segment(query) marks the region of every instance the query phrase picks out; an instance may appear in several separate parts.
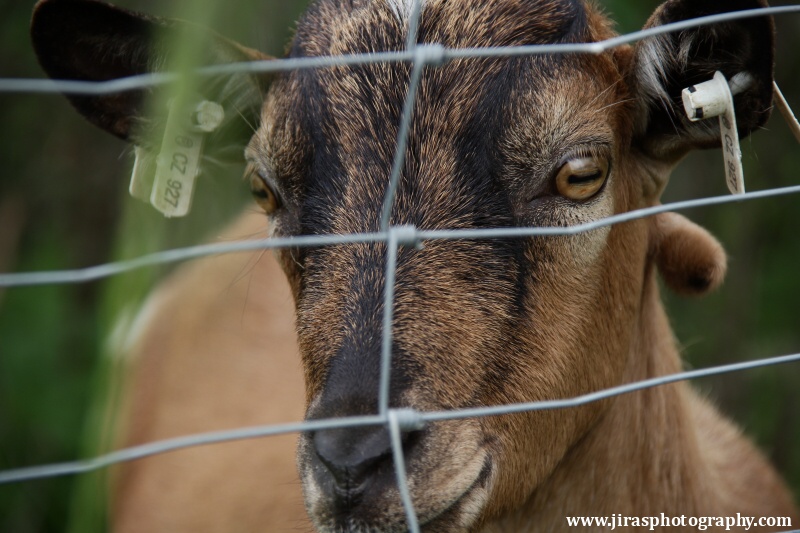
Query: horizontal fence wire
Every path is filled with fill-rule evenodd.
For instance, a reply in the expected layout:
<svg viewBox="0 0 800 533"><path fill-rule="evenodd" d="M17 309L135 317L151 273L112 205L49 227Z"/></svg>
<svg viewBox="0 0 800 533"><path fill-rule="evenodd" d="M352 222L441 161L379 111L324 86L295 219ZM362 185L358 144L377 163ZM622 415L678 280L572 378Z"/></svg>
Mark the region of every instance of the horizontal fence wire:
<svg viewBox="0 0 800 533"><path fill-rule="evenodd" d="M481 47L458 49L436 47L437 53L432 57L420 56L416 50L389 52L265 60L207 66L194 70L195 74L203 76L227 75L245 73L274 73L302 69L360 65L373 63L412 62L416 59L434 62L457 59L510 57L552 54L575 53L600 54L610 49L652 37L707 25L763 16L772 16L800 12L800 5L790 5L746 10L716 14L663 25L592 43L511 46L505 47ZM179 81L180 75L176 73L149 73L107 81L89 81L0 78L0 92L99 95L149 88Z"/></svg>
<svg viewBox="0 0 800 533"><path fill-rule="evenodd" d="M121 463L185 448L282 434L350 427L383 425L389 429L398 486L410 532L418 533L419 527L409 491L400 436L402 431L419 429L432 422L570 408L676 382L775 365L800 362L800 354L796 354L679 373L618 386L572 398L496 406L486 406L435 412L418 412L408 409L391 409L389 403L394 287L398 246L424 246L424 241L573 235L639 219L664 212L800 193L800 186L684 201L624 213L569 227L522 227L473 230L421 230L408 226L390 227L390 215L405 160L406 145L414 109L417 90L425 67L433 67L455 59L512 57L547 54L579 53L600 54L612 48L672 32L752 17L800 12L800 5L765 8L725 13L664 25L593 43L452 49L434 44L416 44L421 0L414 0L411 7L407 45L405 51L247 62L203 67L195 71L204 76L278 72L299 69L395 62L412 62L412 69L399 129L394 160L382 212L380 232L348 235L304 236L198 246L165 251L132 259L78 270L0 274L0 287L79 283L97 280L136 269L213 255L274 248L341 245L350 243L383 242L387 243L387 258L381 357L381 373L378 414L374 416L350 417L239 429L194 435L123 449L87 460L0 471L0 484L85 473ZM176 73L151 73L127 78L100 82L28 79L0 79L0 92L100 95L147 88L172 83L180 79Z"/></svg>
<svg viewBox="0 0 800 533"><path fill-rule="evenodd" d="M183 449L226 442L329 429L386 425L391 422L389 413L393 413L402 429L419 429L427 423L559 409L573 408L631 393L678 382L691 380L766 367L800 362L800 354L782 356L678 373L622 385L567 399L427 412L419 412L406 409L389 409L385 415L348 417L244 428L191 435L127 448L86 460L0 471L0 484L92 472L112 465Z"/></svg>
<svg viewBox="0 0 800 533"><path fill-rule="evenodd" d="M157 266L209 256L269 249L317 247L361 243L388 242L389 231L380 232L338 235L315 235L280 238L270 238L193 246L162 251L127 260L113 262L80 269L57 271L13 273L0 274L0 287L18 287L57 284L74 284L90 282L143 268ZM584 223L563 227L517 227L484 229L422 230L407 226L402 245L421 245L427 240L452 240L541 237L548 236L571 236L672 211L678 211L789 195L800 194L800 185L749 192L739 195L723 195L676 202L630 211Z"/></svg>

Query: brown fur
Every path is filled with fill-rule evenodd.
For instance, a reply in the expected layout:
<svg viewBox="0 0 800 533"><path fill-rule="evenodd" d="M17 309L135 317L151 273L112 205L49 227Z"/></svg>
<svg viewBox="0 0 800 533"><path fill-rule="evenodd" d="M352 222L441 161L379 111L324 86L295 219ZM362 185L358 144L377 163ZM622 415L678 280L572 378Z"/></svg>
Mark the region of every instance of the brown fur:
<svg viewBox="0 0 800 533"><path fill-rule="evenodd" d="M145 304L122 363L128 366L126 405L120 414L124 424L120 446L130 446L194 433L298 421L302 416L302 381L294 331L291 296L272 254L252 253L203 259L176 270ZM294 458L296 435L208 446L155 457L120 466L115 473L112 524L114 532L158 532L284 531L307 528ZM264 232L263 216L245 214L220 235L223 242Z"/></svg>
<svg viewBox="0 0 800 533"><path fill-rule="evenodd" d="M426 229L572 225L656 204L676 161L691 148L719 143L717 129L688 124L676 114L673 91L717 68L752 70L760 79L739 97L743 135L763 124L770 98L762 90L771 83L772 24L764 19L752 25L726 25L722 30L690 32L599 55L567 55L457 61L423 72L392 222ZM573 236L521 239L430 241L420 250L400 249L396 273L390 405L426 411L564 398L681 370L681 363L656 287L656 268L677 292L698 293L714 288L724 277L725 254L714 238L678 215L666 214ZM642 391L576 408L436 423L403 435L408 481L416 513L426 533L565 530L565 515L790 516L797 522L798 514L779 478L739 432L684 383ZM382 243L279 250L276 257L289 282L289 292L274 279L275 263L263 258L252 275L253 291L224 287L242 266L231 258L206 260L178 272L156 297L155 313L139 342L126 444L211 428L206 425L265 423L301 413L299 388L281 393L280 414L268 400L252 401L269 388L296 383L292 367L267 377L257 355L281 365L295 346L280 315L294 298L307 419L372 414L377 408L386 248ZM270 213L270 232L279 236L377 231L410 72L405 62L286 72L276 79L264 101L261 125L247 147L247 158L280 199L280 208ZM273 520L287 516L263 504L297 495L265 481L268 464L286 466L289 450L248 443L151 459L122 469L117 494L116 527L148 530L195 531L204 520L223 530L279 530ZM406 531L385 428L311 431L299 436L297 459L307 512L318 532ZM591 41L611 36L610 24L594 6L571 0L428 1L424 6L418 38L452 48ZM300 22L289 55L297 57L402 49L406 24L383 2L319 0ZM573 158L603 159L613 170L591 199L574 202L554 188L553 175ZM712 1L668 0L649 23L663 23L722 9ZM749 44L731 63L712 52L742 41ZM207 395L215 386L231 394L223 399ZM741 0L733 8L756 7L761 2ZM205 492L219 497L215 505L204 505Z"/></svg>
<svg viewBox="0 0 800 533"><path fill-rule="evenodd" d="M675 213L664 213L653 218L651 240L655 261L662 276L669 287L677 293L685 295L702 295L719 287L724 279L727 266L725 252L721 245L706 230Z"/></svg>

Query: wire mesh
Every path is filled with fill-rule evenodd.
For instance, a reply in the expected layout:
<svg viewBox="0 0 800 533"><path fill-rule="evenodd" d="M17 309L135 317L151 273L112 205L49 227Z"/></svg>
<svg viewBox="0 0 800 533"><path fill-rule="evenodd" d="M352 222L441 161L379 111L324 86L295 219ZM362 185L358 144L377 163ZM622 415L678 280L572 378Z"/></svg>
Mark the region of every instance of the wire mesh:
<svg viewBox="0 0 800 533"><path fill-rule="evenodd" d="M800 353L674 374L623 385L568 399L432 412L391 409L389 404L394 290L398 248L404 246L423 246L429 240L520 238L539 236L574 235L671 211L776 197L800 193L800 185L753 192L742 195L713 197L672 203L625 213L570 227L518 227L475 230L422 230L409 226L390 226L390 216L405 159L408 134L413 117L417 92L424 70L454 59L525 56L530 55L574 53L599 54L613 48L651 37L701 26L765 15L777 15L800 12L800 5L776 7L719 14L651 28L595 43L456 49L416 44L421 7L420 0L413 0L406 51L248 62L204 67L196 72L201 75L216 75L249 72L278 72L299 69L392 62L411 62L413 66L402 114L393 164L382 212L380 232L363 234L304 236L199 246L165 251L125 261L120 261L78 270L0 274L0 287L12 287L89 282L137 269L218 254L290 247L333 246L354 243L387 243L387 255L378 415L351 417L248 428L194 435L123 449L87 460L0 471L0 484L91 472L112 465L190 447L283 434L337 428L381 425L389 429L399 490L410 530L418 533L419 527L409 492L400 435L402 431L420 428L430 422L502 415L542 410L571 408L629 393L680 381L800 361ZM90 95L109 94L175 83L181 76L173 73L152 73L105 82L85 82L58 80L0 79L0 92L33 93L60 93Z"/></svg>
<svg viewBox="0 0 800 533"><path fill-rule="evenodd" d="M763 16L772 16L800 12L800 4L729 12L667 24L592 43L462 48L464 49L434 48L439 51L433 58L418 54L417 49L393 52L280 59L232 63L199 68L193 73L200 76L212 76L243 73L274 73L301 69L364 65L374 63L430 61L447 61L455 59L474 59L573 53L600 54L613 48L661 35L708 25ZM0 79L0 92L31 93L55 93L89 95L110 94L153 87L179 81L182 77L176 73L148 73L109 81L87 81L32 79Z"/></svg>

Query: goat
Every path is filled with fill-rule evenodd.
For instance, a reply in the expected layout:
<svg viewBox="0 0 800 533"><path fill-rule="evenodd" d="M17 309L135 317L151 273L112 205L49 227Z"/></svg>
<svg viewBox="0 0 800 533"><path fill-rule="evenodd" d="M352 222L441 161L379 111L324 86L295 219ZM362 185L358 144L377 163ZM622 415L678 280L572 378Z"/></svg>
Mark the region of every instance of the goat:
<svg viewBox="0 0 800 533"><path fill-rule="evenodd" d="M729 77L746 71L753 83L735 98L740 134L748 134L766 122L771 106L774 25L764 17L663 35L597 55L552 55L497 59L458 59L423 72L392 222L428 229L571 225L657 204L674 166L692 149L720 146L719 129L689 122L678 105L680 90L721 71ZM700 295L720 285L725 271L725 252L712 236L680 215L669 213L575 236L426 242L423 250L399 250L395 291L390 406L425 411L563 398L681 370L681 362L659 295L655 272L676 292ZM738 430L686 384L673 384L575 408L432 424L402 436L411 498L424 532L562 531L568 515L787 516L798 522L798 513L778 476ZM218 295L241 268L240 259L208 259L181 269L152 297L140 330L126 444L205 428L211 422L234 425L376 413L386 248L383 244L349 244L331 247L282 249L257 264L244 323L238 327L246 289ZM199 88L212 100L230 102L261 123L245 149L249 183L276 236L377 232L411 68L403 62L297 70L269 77L244 74ZM405 531L386 427L308 431L297 439L297 479L285 469L294 461L286 440L271 452L259 443L245 443L146 460L120 472L116 498L115 531L276 531L301 517L299 485L311 525L320 532ZM40 0L35 9L31 35L42 66L54 78L102 80L162 69L168 52L149 39L156 30L204 32L178 22L155 19L88 0ZM597 41L614 36L609 20L591 3L578 0L429 0L423 1L417 41L455 48ZM317 0L300 21L288 56L307 57L403 49L412 5L406 0ZM143 91L116 96L68 96L79 112L114 135L142 145L164 125L145 116ZM764 0L666 0L649 19L648 27L723 11L765 6ZM264 57L208 31L203 54L216 63ZM273 358L284 374L268 376L257 370L259 358ZM248 220L236 223L228 235L242 234L261 223ZM298 350L306 392L301 400L294 354ZM294 303L297 339L289 328L289 301ZM211 373L228 395L212 396ZM272 401L263 394L280 386L281 393Z"/></svg>

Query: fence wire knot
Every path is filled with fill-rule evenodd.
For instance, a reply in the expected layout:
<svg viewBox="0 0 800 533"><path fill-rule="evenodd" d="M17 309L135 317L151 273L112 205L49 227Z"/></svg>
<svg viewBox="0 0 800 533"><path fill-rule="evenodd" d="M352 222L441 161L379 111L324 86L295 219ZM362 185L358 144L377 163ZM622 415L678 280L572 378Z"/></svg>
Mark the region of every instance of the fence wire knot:
<svg viewBox="0 0 800 533"><path fill-rule="evenodd" d="M390 234L394 235L395 242L400 246L411 247L418 249L422 249L422 243L417 228L413 225L403 225L401 226L394 226L389 229Z"/></svg>
<svg viewBox="0 0 800 533"><path fill-rule="evenodd" d="M419 44L414 47L414 61L427 66L437 67L442 65L448 60L447 53L447 49L442 45L438 43L429 43L425 44Z"/></svg>
<svg viewBox="0 0 800 533"><path fill-rule="evenodd" d="M413 409L407 408L401 409L393 409L388 412L389 421L395 420L399 430L403 432L418 431L425 428L426 423L420 413Z"/></svg>

